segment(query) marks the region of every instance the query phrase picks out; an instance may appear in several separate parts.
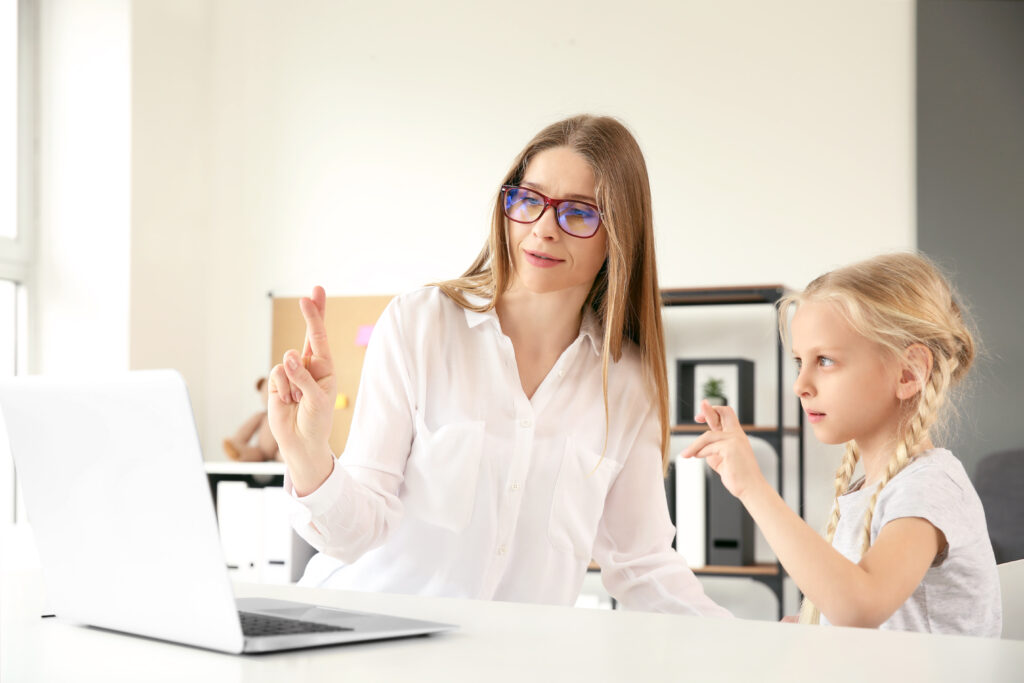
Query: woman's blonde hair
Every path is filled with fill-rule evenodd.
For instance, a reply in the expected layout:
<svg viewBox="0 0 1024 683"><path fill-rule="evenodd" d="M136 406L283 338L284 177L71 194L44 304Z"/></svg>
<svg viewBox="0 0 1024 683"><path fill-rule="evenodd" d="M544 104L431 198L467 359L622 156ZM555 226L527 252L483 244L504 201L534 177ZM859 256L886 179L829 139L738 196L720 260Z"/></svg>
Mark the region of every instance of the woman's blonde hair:
<svg viewBox="0 0 1024 683"><path fill-rule="evenodd" d="M498 298L511 285L513 273L505 218L501 204L500 185L519 185L529 163L538 152L557 147L566 147L581 155L589 164L596 178L596 201L602 212L602 224L607 234L608 252L605 262L596 277L584 305L584 311L589 307L603 324L602 375L607 435L609 415L608 402L608 368L610 360L617 361L621 358L623 342L633 341L639 348L641 361L658 405L662 428L662 471L668 471L668 396L660 295L655 262L651 197L646 165L638 144L626 127L614 118L580 115L551 124L539 132L517 156L499 185L493 208L489 239L474 262L460 278L438 283L443 292L464 308L483 312L494 308ZM483 305L475 305L467 300L466 293L487 299Z"/></svg>
<svg viewBox="0 0 1024 683"><path fill-rule="evenodd" d="M894 359L902 358L910 345L919 344L928 348L932 356L931 367L918 379L922 390L904 402L895 445L883 475L870 499L863 524L861 554L866 553L871 544L871 526L875 507L881 490L918 454L930 431L939 421L950 389L964 377L975 357L975 341L966 318L949 283L927 258L910 252L883 255L827 273L813 280L802 293L785 297L779 303L781 331L786 338L790 310L804 302L826 302L834 304L856 332L877 344ZM840 517L838 498L848 490L860 453L857 442L850 441L834 478L835 498L826 530L826 539L832 543ZM800 615L800 623L819 623L820 613L811 601L804 599Z"/></svg>

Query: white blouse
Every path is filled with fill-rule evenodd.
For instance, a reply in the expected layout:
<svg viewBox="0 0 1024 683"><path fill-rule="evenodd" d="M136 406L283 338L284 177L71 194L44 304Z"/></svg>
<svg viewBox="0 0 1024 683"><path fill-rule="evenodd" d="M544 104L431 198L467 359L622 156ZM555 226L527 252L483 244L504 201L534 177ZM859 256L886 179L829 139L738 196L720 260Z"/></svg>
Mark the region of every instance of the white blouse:
<svg viewBox="0 0 1024 683"><path fill-rule="evenodd" d="M495 312L478 313L461 308L435 286L397 296L382 315L370 338L347 445L327 480L307 497L297 497L287 476L285 486L293 501L292 525L320 552L308 564L301 585L374 591L570 605L577 599L591 557L601 565L604 587L624 608L731 617L708 597L682 557L670 547L675 532L669 519L661 471L659 419L642 374L638 348L628 343L619 362L610 364L608 375L610 426L606 437L601 368L601 325L591 313L584 317L578 338L566 349L530 400L522 389L511 340L502 332Z"/></svg>

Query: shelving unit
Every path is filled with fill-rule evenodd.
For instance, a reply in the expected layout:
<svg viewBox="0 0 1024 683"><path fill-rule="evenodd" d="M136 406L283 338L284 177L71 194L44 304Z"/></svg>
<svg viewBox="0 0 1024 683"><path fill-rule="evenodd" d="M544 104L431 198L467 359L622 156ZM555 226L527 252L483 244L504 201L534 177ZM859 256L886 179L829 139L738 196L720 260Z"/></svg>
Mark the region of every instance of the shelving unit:
<svg viewBox="0 0 1024 683"><path fill-rule="evenodd" d="M262 462L208 461L205 466L215 508L217 503L217 484L222 481L244 481L250 488L260 488L270 486L283 486L285 470L285 463L276 461Z"/></svg>
<svg viewBox="0 0 1024 683"><path fill-rule="evenodd" d="M783 382L783 366L785 351L781 338L776 335L777 347L776 370L777 423L773 425L742 425L748 436L761 439L771 446L777 458L776 489L782 497L785 467L784 450L784 438L789 437L797 439L797 475L798 485L797 512L802 516L804 504L804 466L803 411L798 409L798 426L789 428L784 425L784 397L786 389ZM662 303L665 307L688 306L717 306L743 304L764 304L774 307L786 292L782 285L760 285L756 286L680 289L662 289ZM779 618L784 615L783 592L784 570L779 562L768 564L758 564L747 566L710 566L694 569L695 574L706 576L739 577L748 578L765 584L775 593L779 608ZM672 435L701 434L707 427L699 425L674 425L671 430ZM666 481L666 491L674 520L675 503L674 490L674 468L670 468L669 477Z"/></svg>

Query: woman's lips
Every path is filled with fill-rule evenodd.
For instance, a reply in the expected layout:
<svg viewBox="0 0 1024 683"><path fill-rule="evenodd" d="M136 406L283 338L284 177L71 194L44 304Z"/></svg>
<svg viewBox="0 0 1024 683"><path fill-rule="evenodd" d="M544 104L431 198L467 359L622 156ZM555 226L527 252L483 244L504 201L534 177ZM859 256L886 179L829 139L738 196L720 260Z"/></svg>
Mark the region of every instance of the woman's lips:
<svg viewBox="0 0 1024 683"><path fill-rule="evenodd" d="M565 261L552 257L541 252L535 252L524 250L524 256L528 263L537 267L548 268L556 266Z"/></svg>
<svg viewBox="0 0 1024 683"><path fill-rule="evenodd" d="M804 410L807 414L808 419L812 424L820 422L826 415L825 413L817 412L818 411Z"/></svg>

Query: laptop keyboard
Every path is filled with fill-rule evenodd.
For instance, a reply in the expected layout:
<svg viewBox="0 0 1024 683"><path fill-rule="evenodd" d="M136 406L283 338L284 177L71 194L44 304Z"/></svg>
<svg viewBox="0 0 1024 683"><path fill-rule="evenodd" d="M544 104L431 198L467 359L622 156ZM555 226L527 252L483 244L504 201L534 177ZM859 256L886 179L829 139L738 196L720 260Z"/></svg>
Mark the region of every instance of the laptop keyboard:
<svg viewBox="0 0 1024 683"><path fill-rule="evenodd" d="M245 636L262 636L347 631L354 630L350 628L313 622L239 611L242 629Z"/></svg>

